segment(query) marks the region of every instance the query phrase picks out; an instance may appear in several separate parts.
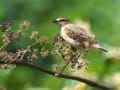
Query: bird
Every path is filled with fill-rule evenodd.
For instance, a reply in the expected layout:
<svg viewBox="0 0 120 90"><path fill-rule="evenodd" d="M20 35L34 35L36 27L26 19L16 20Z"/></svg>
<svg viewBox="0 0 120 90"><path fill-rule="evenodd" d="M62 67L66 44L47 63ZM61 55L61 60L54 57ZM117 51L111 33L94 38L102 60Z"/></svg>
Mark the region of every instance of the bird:
<svg viewBox="0 0 120 90"><path fill-rule="evenodd" d="M107 50L100 45L96 39L94 35L94 37L91 35L87 33L85 29L72 23L69 19L63 17L59 17L59 18L53 20L53 23L55 23L59 25L60 27L60 33L62 38L68 43L72 46L75 47L80 48L78 47L88 48L92 48L100 50L106 52L108 52L108 50Z"/></svg>

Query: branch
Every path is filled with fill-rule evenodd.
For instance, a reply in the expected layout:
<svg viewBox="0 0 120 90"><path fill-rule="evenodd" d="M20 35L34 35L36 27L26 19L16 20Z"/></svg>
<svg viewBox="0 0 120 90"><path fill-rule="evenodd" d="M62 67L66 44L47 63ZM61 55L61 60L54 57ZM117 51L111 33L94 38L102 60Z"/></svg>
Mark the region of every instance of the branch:
<svg viewBox="0 0 120 90"><path fill-rule="evenodd" d="M66 78L64 79L69 79L79 81L85 83L90 86L97 88L100 90L113 90L113 89L106 86L102 85L98 83L84 78L67 75L61 74L57 77ZM22 61L16 61L11 64L21 65L33 68L43 72L49 74L53 76L55 76L56 72L51 71L44 68L40 66L32 64L33 63L30 63ZM3 64L3 62L0 62L0 64Z"/></svg>

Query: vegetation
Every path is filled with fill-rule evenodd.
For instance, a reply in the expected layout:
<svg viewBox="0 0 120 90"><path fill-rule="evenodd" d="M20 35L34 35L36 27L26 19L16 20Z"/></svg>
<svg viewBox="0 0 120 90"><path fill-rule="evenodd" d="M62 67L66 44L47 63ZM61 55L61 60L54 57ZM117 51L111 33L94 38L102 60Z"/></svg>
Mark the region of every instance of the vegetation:
<svg viewBox="0 0 120 90"><path fill-rule="evenodd" d="M67 1L63 0L20 0L21 1L13 0L5 1L7 0L1 0L0 5L0 64L0 90L96 90L101 89L105 90L113 88L116 90L120 90L120 65L119 67L120 61L119 32L120 24L119 26L120 20L119 15L120 13L119 8L120 0L102 0L98 1L94 0L71 0ZM55 25L51 23L53 18L54 19L61 16L68 18L74 23L81 26L87 30L91 33L94 33L98 41L102 46L106 47L109 52L105 53L95 50L89 49L87 53L86 50L80 49L82 50L75 50L67 43L62 40L59 35L59 28ZM74 68L74 61L78 60L79 62ZM81 52L81 56L79 60L78 59L78 51ZM53 74L53 77L49 76Z"/></svg>

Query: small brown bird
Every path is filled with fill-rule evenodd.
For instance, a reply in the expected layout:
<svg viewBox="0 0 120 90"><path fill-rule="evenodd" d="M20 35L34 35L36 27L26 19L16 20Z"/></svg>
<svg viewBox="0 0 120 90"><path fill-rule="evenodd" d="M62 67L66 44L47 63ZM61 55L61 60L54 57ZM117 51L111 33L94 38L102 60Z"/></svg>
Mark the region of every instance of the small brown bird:
<svg viewBox="0 0 120 90"><path fill-rule="evenodd" d="M93 48L101 50L105 52L107 52L107 50L100 46L96 40L95 37L92 36L87 33L85 29L83 29L83 28L71 23L71 21L65 18L61 17L59 18L58 18L54 20L53 19L53 23L57 23L61 28L61 35L64 40L73 46L76 47L91 48Z"/></svg>

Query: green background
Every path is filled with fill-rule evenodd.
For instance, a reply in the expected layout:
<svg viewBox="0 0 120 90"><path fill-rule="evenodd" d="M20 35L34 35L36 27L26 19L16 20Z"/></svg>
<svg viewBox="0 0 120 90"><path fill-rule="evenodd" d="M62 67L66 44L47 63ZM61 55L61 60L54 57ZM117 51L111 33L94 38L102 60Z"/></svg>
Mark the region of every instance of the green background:
<svg viewBox="0 0 120 90"><path fill-rule="evenodd" d="M52 20L59 17L66 17L70 19L71 21L75 22L75 20L80 19L81 19L90 23L92 32L95 34L97 39L102 45L109 46L119 47L120 45L120 0L0 0L0 23L2 23L6 21L10 21L12 24L12 30L15 31L18 29L20 23L21 23L25 20L27 20L31 22L30 27L29 29L24 31L24 35L22 40L18 43L16 43L10 47L10 51L19 48L23 48L27 46L31 41L28 39L31 32L33 31L37 31L39 32L39 36L44 36L44 35L48 37L50 41L52 41L55 35L59 33L59 29L58 26L52 23ZM73 87L77 82L69 80L57 78L44 73L34 69L26 67L22 67L18 66L16 69L0 70L0 90L53 90L62 90L63 87ZM90 50L85 58L86 59L91 63L88 67L87 72L90 73L96 73L97 78L96 81L101 81L101 83L103 79L106 75L110 75L116 72L120 72L120 61L113 60L111 61L107 61L105 56L104 53L98 51ZM59 63L63 61L58 57L50 56L49 54L49 56L45 58L41 58L37 61L38 65L42 65L46 68L51 68L53 63ZM87 90L93 90L93 88L87 86ZM1 36L4 32L0 32ZM112 86L109 83L108 86ZM0 36L0 40L2 40L1 38ZM2 44L1 41L0 44Z"/></svg>

